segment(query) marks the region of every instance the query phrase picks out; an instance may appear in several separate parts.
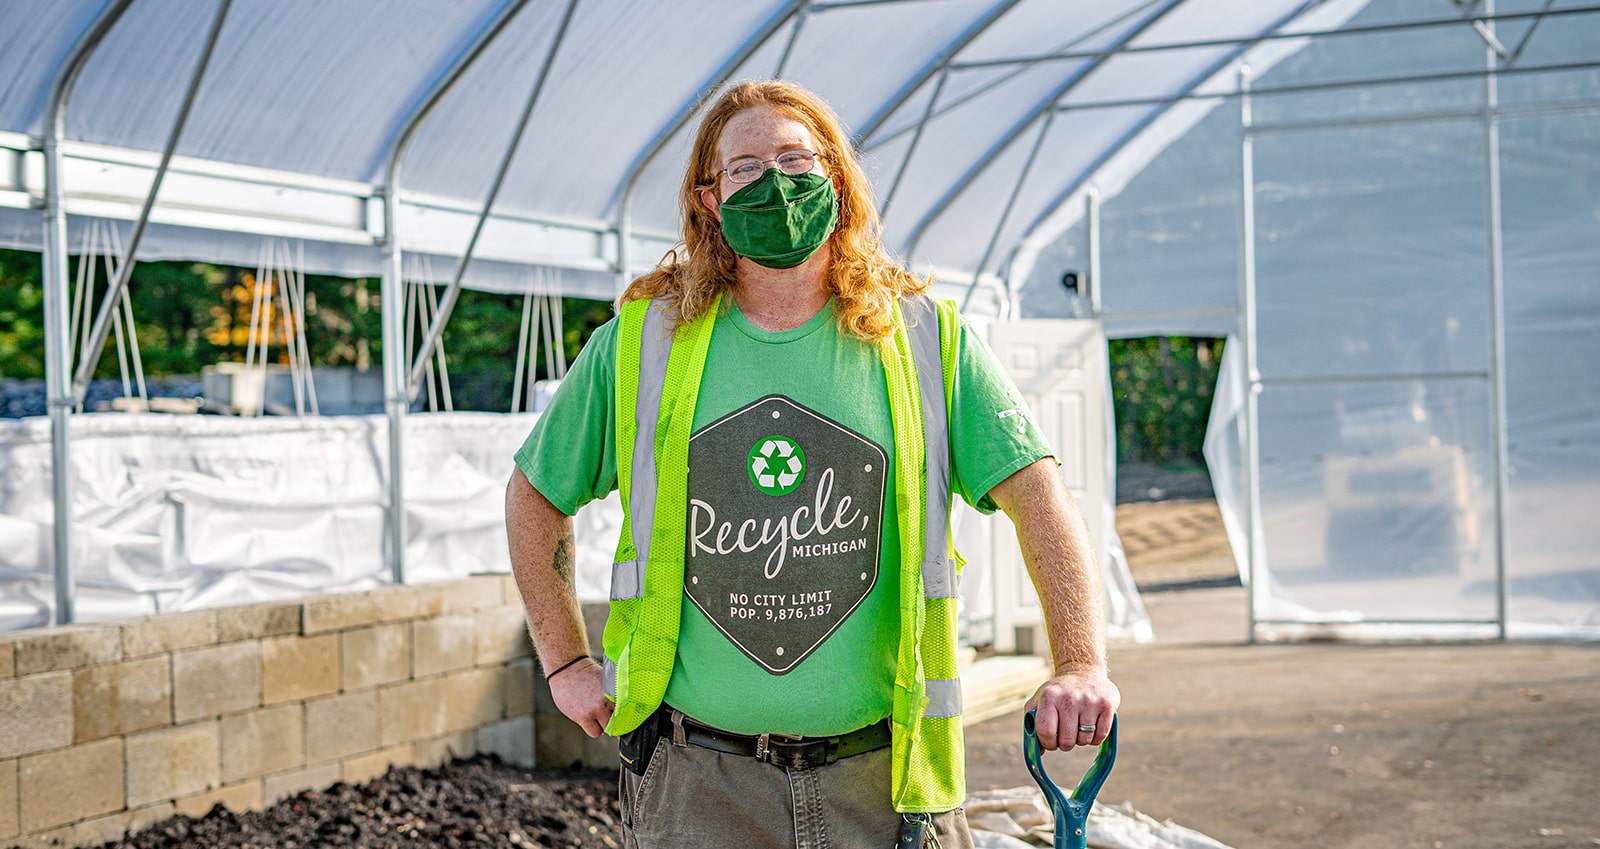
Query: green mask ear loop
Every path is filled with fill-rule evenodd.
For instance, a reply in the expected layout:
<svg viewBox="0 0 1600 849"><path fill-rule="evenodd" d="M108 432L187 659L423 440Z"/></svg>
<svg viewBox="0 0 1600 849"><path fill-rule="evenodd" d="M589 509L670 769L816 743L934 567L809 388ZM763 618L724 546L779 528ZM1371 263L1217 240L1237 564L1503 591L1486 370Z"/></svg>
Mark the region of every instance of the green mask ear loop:
<svg viewBox="0 0 1600 849"><path fill-rule="evenodd" d="M1114 765L1117 749L1117 719L1114 713L1109 734L1101 745L1093 763L1080 780L1070 796L1064 795L1046 773L1042 764L1042 748L1036 733L1034 709L1025 713L1023 747L1026 764L1030 773L1043 792L1055 818L1054 849L1087 849L1087 819L1096 797Z"/></svg>

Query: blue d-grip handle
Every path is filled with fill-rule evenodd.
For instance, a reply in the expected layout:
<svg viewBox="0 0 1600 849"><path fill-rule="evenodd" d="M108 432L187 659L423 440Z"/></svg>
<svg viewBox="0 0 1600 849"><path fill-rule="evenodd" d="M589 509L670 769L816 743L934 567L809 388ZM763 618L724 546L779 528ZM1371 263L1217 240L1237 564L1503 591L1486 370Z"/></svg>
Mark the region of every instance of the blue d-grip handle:
<svg viewBox="0 0 1600 849"><path fill-rule="evenodd" d="M1117 718L1113 713L1111 728L1093 763L1079 781L1070 796L1064 794L1048 776L1042 764L1042 748L1037 736L1035 725L1035 711L1030 710L1025 713L1023 747L1027 768L1042 790L1056 821L1054 845L1055 849L1087 849L1087 819L1096 797L1114 765L1117 749Z"/></svg>

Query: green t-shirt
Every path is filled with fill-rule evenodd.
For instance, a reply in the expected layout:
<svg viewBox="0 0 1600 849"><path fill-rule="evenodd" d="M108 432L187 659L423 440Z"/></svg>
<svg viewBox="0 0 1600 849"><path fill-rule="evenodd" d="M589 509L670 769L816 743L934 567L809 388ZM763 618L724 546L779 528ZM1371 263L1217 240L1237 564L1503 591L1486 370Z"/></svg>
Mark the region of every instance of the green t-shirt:
<svg viewBox="0 0 1600 849"><path fill-rule="evenodd" d="M792 331L768 332L756 328L735 308L716 320L694 418L690 447L688 530L682 626L666 702L701 721L733 732L829 735L851 731L890 715L898 635L899 541L894 511L892 430L883 368L874 348L839 332L831 307ZM616 321L598 328L514 459L532 485L567 515L616 488L614 410ZM986 345L963 324L951 419L952 487L979 510L992 512L989 489L1019 469L1052 453L1025 411L1019 394Z"/></svg>

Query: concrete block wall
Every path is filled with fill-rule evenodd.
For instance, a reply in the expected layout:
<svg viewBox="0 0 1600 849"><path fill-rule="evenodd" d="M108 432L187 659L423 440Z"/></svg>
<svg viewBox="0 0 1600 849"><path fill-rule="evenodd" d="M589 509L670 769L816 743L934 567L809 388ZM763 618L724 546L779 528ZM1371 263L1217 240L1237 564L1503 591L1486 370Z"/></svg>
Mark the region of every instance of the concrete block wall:
<svg viewBox="0 0 1600 849"><path fill-rule="evenodd" d="M491 575L458 581L157 616L146 619L67 626L0 634L0 847L82 846L111 840L177 813L201 816L219 802L236 811L261 808L303 790L375 778L393 764L435 765L483 750L529 766L535 762L535 672L521 602L509 576Z"/></svg>

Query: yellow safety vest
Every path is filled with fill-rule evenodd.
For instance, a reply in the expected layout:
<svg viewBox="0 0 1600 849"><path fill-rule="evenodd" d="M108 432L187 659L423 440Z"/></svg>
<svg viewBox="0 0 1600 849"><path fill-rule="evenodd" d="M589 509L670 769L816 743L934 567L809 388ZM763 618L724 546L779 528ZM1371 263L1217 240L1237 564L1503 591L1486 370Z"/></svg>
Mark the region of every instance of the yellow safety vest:
<svg viewBox="0 0 1600 849"><path fill-rule="evenodd" d="M892 801L897 811L908 813L949 811L965 801L965 785L960 683L957 666L957 577L962 564L951 542L949 527L951 497L948 423L959 336L959 319L953 302L914 295L895 305L895 332L879 346L887 380L896 464L896 515L901 542L900 630L892 710ZM616 448L618 481L625 517L612 574L609 615L604 632L605 692L617 705L606 732L617 736L635 729L661 705L674 665L684 593L689 438L710 339L720 303L675 333L666 331L662 304L641 300L623 305L619 321L616 386Z"/></svg>

